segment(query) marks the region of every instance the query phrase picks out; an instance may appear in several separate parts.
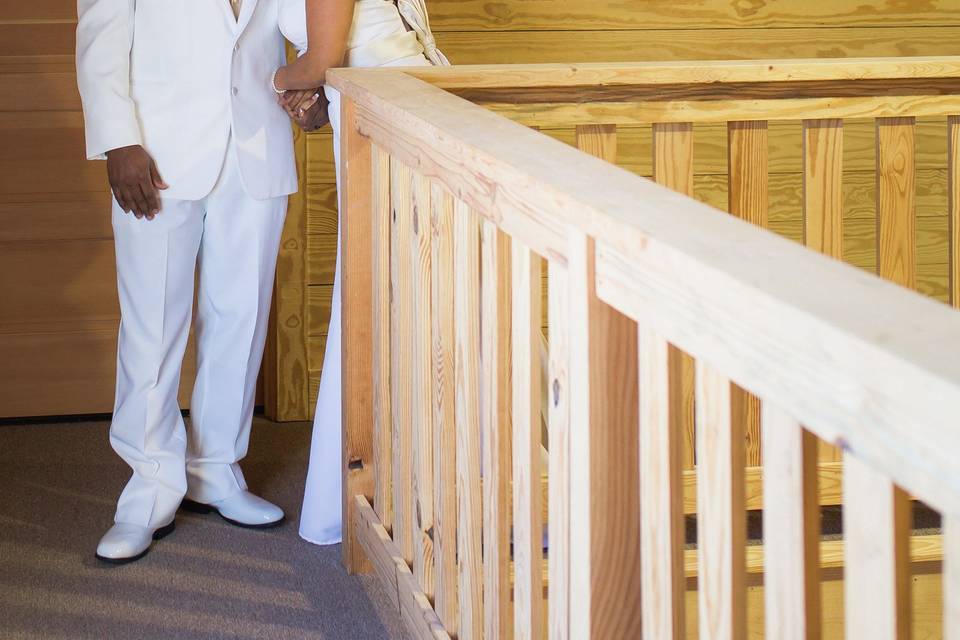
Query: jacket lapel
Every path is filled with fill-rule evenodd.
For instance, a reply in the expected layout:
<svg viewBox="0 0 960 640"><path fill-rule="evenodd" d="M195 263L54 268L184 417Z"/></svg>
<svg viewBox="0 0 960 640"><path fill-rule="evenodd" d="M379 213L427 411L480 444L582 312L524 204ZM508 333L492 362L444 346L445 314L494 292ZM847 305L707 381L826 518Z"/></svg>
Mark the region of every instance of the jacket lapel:
<svg viewBox="0 0 960 640"><path fill-rule="evenodd" d="M241 33L245 30L251 19L259 0L242 0L242 5L239 17L237 21L238 28L238 32ZM229 5L226 9L230 10Z"/></svg>

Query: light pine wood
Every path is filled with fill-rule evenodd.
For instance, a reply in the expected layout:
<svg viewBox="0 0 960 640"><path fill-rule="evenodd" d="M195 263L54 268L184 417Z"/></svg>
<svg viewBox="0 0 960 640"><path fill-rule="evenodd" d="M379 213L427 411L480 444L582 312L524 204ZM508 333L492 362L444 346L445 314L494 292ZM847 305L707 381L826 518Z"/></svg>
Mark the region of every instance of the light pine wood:
<svg viewBox="0 0 960 640"><path fill-rule="evenodd" d="M456 438L457 452L456 456L458 521L457 528L458 552L459 638L481 638L483 633L482 552L482 509L480 455L479 377L480 355L480 294L479 217L458 199L455 203L453 226L454 232L455 312Z"/></svg>
<svg viewBox="0 0 960 640"><path fill-rule="evenodd" d="M375 490L373 507L383 526L389 529L393 527L393 447L391 401L391 305L390 301L391 233L391 176L389 155L381 148L373 146L371 171L373 192L372 199L372 258L374 262L372 274L373 328L373 368L374 462Z"/></svg>
<svg viewBox="0 0 960 640"><path fill-rule="evenodd" d="M955 516L944 514L943 519L943 624L942 628L944 640L956 640L960 635L960 523ZM912 542L916 537L910 537Z"/></svg>
<svg viewBox="0 0 960 640"><path fill-rule="evenodd" d="M512 295L511 246L509 238L490 221L483 221L482 229L481 367L481 428L483 436L483 489L484 633L487 638L511 638L513 633L512 598L510 578L510 534L512 519L511 487L512 469L512 360L511 347Z"/></svg>
<svg viewBox="0 0 960 640"><path fill-rule="evenodd" d="M742 639L746 632L745 550L746 518L744 508L744 442L743 423L735 419L733 401L734 389L729 380L698 359L696 372L697 414L697 472L701 494L698 505L698 550L699 638L704 639Z"/></svg>
<svg viewBox="0 0 960 640"><path fill-rule="evenodd" d="M911 503L906 493L897 487L886 477L852 455L845 454L844 501L845 600L847 637L861 637L881 640L910 638L910 549Z"/></svg>
<svg viewBox="0 0 960 640"><path fill-rule="evenodd" d="M548 477L554 479L549 485L548 511L549 571L548 637L554 640L566 640L572 637L570 630L570 611L572 602L570 598L570 536L572 525L570 507L570 467L571 463L569 398L570 388L569 318L570 314L568 271L556 261L549 261L548 266L549 287L548 300L550 321L548 346L549 354L547 393L549 446L549 463Z"/></svg>
<svg viewBox="0 0 960 640"><path fill-rule="evenodd" d="M413 561L413 471L412 448L413 431L411 407L412 403L412 347L410 337L413 332L411 254L412 218L412 171L408 166L391 155L391 271L391 306L391 406L392 410L394 523L392 531L393 538L407 562Z"/></svg>
<svg viewBox="0 0 960 640"><path fill-rule="evenodd" d="M570 230L567 256L570 300L570 452L570 519L578 525L570 530L570 550L570 636L576 638L639 637L641 591L638 442L637 324L600 301L596 295L595 242L576 230Z"/></svg>
<svg viewBox="0 0 960 640"><path fill-rule="evenodd" d="M411 636L417 640L450 640L451 636L446 631L430 604L430 600L419 587L416 580L398 548L364 496L355 496L351 510L353 514L352 527L356 532L358 542L370 559L377 574L388 587L386 591Z"/></svg>
<svg viewBox="0 0 960 640"><path fill-rule="evenodd" d="M948 164L947 174L948 184L948 215L949 225L948 248L949 266L948 277L950 302L954 308L960 308L960 116L953 115L948 118L948 142L947 146Z"/></svg>
<svg viewBox="0 0 960 640"><path fill-rule="evenodd" d="M797 640L818 640L821 636L819 563L820 541L820 507L817 494L817 439L799 424L767 402L763 408L762 425L765 493L771 497L764 505L763 511L765 618L766 636Z"/></svg>
<svg viewBox="0 0 960 640"><path fill-rule="evenodd" d="M837 259L843 259L843 162L844 132L842 120L830 119L826 120L804 120L802 126L803 180L803 233L805 245L814 250ZM824 443L819 444L819 459L823 461L839 461L842 456L840 450Z"/></svg>
<svg viewBox="0 0 960 640"><path fill-rule="evenodd" d="M458 576L456 560L457 534L456 424L455 327L454 235L454 202L452 194L434 182L431 203L432 254L431 265L433 354L434 486L434 532L433 536L436 580L435 597L435 608L448 631L455 635L458 628Z"/></svg>
<svg viewBox="0 0 960 640"><path fill-rule="evenodd" d="M689 123L662 124L656 123L652 127L652 177L657 183L680 193L690 196L694 196L694 145L693 126ZM671 408L671 418L679 421L683 435L683 441L680 453L685 469L694 469L695 416L694 403L694 361L686 354L678 351L674 354L675 362L671 369L672 383L670 401L675 403Z"/></svg>
<svg viewBox="0 0 960 640"><path fill-rule="evenodd" d="M343 287L342 370L343 522L354 522L355 496L372 497L374 492L373 461L373 409L372 405L373 355L372 316L373 263L371 231L373 217L372 188L372 153L370 141L360 136L357 129L356 108L353 99L345 98L341 104L341 120L343 127L341 170L345 186L342 198L345 220L343 231ZM350 573L366 572L370 566L357 542L355 531L347 526L342 545L344 564Z"/></svg>
<svg viewBox="0 0 960 640"><path fill-rule="evenodd" d="M908 288L916 288L916 262L915 249L916 221L915 198L915 143L913 118L877 118L877 131L877 241L878 275Z"/></svg>
<svg viewBox="0 0 960 640"><path fill-rule="evenodd" d="M409 239L411 263L406 267L410 270L412 287L411 334L406 338L412 341L412 368L409 373L412 379L411 398L413 477L413 546L414 552L413 575L425 595L432 599L434 595L434 473L433 462L434 426L432 336L432 273L431 252L432 224L431 185L429 179L421 175L415 175L412 182L412 232Z"/></svg>
<svg viewBox="0 0 960 640"><path fill-rule="evenodd" d="M681 475L684 425L676 414L683 406L677 401L679 380L670 373L680 365L680 354L654 332L641 328L639 332L639 367L640 433L639 445L640 477L642 600L642 621L644 636L678 640L684 637L684 594L686 583L683 571L684 527Z"/></svg>
<svg viewBox="0 0 960 640"><path fill-rule="evenodd" d="M514 583L514 639L534 640L542 638L544 622L542 567L542 509L540 503L541 493L539 483L541 463L540 382L540 361L539 357L541 308L540 283L542 277L540 260L527 248L515 241L512 246L512 290L515 294L512 303L513 459L513 542L516 579Z"/></svg>
<svg viewBox="0 0 960 640"><path fill-rule="evenodd" d="M769 227L768 214L769 201L768 190L768 127L765 121L729 122L728 130L729 199L728 210L732 215L763 228ZM742 389L736 388L733 394L734 421L742 421L746 440L745 461L748 466L761 465L760 420L760 399Z"/></svg>

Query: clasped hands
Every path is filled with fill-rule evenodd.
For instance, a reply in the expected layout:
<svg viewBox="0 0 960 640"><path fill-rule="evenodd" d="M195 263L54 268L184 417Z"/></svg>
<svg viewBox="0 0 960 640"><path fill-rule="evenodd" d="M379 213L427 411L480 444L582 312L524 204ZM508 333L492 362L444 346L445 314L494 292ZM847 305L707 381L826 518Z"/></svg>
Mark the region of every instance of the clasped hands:
<svg viewBox="0 0 960 640"><path fill-rule="evenodd" d="M322 87L314 90L288 90L278 95L278 102L291 118L295 122L305 131L314 131L321 128L329 121L328 110L329 103Z"/></svg>

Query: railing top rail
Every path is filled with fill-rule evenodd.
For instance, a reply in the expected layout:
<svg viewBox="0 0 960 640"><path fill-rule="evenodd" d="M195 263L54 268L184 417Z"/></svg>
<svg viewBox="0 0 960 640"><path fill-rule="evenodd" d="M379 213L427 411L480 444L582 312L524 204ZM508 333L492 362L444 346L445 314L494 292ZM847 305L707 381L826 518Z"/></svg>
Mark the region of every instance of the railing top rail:
<svg viewBox="0 0 960 640"><path fill-rule="evenodd" d="M960 77L960 56L914 57L707 61L683 61L624 63L545 64L521 65L469 65L449 67L425 67L404 69L411 75L444 89L515 87L531 88L679 84L708 84L713 83L843 81L886 79L940 79Z"/></svg>
<svg viewBox="0 0 960 640"><path fill-rule="evenodd" d="M641 320L676 345L711 364L740 385L782 408L822 437L843 446L937 508L960 516L960 431L956 419L960 405L960 315L948 307L805 248L588 155L398 70L332 70L329 82L356 105L357 122L347 123L422 174L434 178L517 240L550 259L565 265L570 233L593 236L598 245L598 292L612 305Z"/></svg>

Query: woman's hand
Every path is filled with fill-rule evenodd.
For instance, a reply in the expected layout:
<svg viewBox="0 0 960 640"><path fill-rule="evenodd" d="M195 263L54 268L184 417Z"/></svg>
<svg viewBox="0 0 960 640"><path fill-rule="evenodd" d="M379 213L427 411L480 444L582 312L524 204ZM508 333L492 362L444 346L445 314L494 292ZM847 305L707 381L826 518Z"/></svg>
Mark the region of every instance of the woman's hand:
<svg viewBox="0 0 960 640"><path fill-rule="evenodd" d="M322 94L322 89L315 89L311 90L288 90L278 96L278 102L292 119L297 120L301 119L321 98Z"/></svg>

